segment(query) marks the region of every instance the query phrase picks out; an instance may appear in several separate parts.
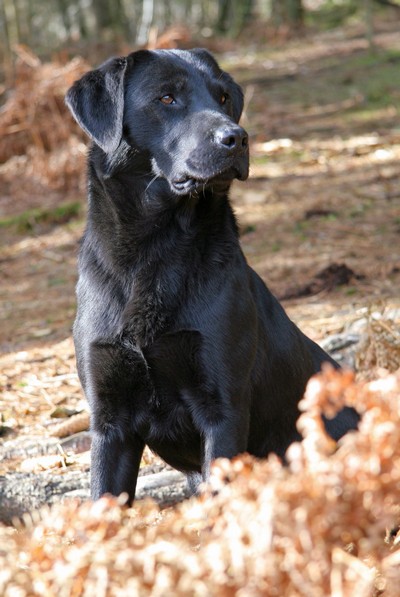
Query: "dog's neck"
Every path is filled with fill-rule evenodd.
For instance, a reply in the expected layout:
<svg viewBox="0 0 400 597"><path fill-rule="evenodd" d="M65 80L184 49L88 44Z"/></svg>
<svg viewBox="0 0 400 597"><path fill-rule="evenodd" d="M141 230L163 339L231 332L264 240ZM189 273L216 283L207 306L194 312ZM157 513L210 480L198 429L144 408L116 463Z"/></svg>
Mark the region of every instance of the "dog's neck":
<svg viewBox="0 0 400 597"><path fill-rule="evenodd" d="M212 250L223 259L227 244L218 246L218 241L222 236L222 230L231 230L230 242L238 244L238 228L228 197L230 182L225 181L203 189L201 193L179 196L172 192L167 181L150 174L142 175L143 167L139 169L137 164L129 169L121 168L111 175L103 170L104 159L99 162L99 154L92 151L89 160L90 176L88 226L101 249L101 254L106 256L110 269L132 270L135 266L138 254L144 255L148 263L162 263L166 260L171 261L176 254L180 256L187 251L192 250L194 238L198 246L204 246L204 256Z"/></svg>
<svg viewBox="0 0 400 597"><path fill-rule="evenodd" d="M95 170L95 164L90 162L91 173L90 177L88 227L90 234L85 235L84 244L88 243L99 272L113 279L125 296L125 306L121 320L120 334L126 333L142 346L152 342L153 337L168 327L177 306L190 288L195 287L205 271L218 273L237 254L238 232L236 221L228 199L229 183L205 188L202 193L184 196L173 194L165 180L157 179L150 184L151 178L135 175L125 170L104 177Z"/></svg>

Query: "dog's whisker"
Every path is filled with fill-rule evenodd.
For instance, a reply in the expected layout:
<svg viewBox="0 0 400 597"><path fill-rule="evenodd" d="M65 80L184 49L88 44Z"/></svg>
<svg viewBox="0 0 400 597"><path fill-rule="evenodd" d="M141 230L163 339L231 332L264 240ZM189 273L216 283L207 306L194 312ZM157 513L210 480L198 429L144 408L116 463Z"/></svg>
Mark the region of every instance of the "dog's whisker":
<svg viewBox="0 0 400 597"><path fill-rule="evenodd" d="M147 186L145 190L145 192L148 191L149 187L154 183L156 179L160 177L159 174L156 174L152 179Z"/></svg>

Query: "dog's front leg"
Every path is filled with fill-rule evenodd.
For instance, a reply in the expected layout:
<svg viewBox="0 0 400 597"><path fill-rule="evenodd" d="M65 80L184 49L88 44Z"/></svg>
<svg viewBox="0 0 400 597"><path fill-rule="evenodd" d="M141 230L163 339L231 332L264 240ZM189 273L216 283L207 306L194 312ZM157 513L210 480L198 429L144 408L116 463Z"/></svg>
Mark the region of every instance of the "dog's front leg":
<svg viewBox="0 0 400 597"><path fill-rule="evenodd" d="M211 465L214 460L220 457L227 458L232 458L237 455L246 451L247 447L248 428L249 424L248 420L248 416L242 416L230 417L221 422L215 423L207 430L204 437L204 441L202 471L202 481L207 482L209 478Z"/></svg>
<svg viewBox="0 0 400 597"><path fill-rule="evenodd" d="M193 471L186 473L188 487L191 494L199 494L202 483L207 483L209 479L212 462L219 457L232 458L237 455L246 451L247 445L248 421L248 417L243 417L241 421L231 419L216 423L208 424L202 434L202 449L201 472Z"/></svg>
<svg viewBox="0 0 400 597"><path fill-rule="evenodd" d="M91 450L91 499L97 499L106 492L116 495L127 492L131 501L134 497L138 472L144 444L135 427L137 414L141 401L147 400L150 389L147 367L142 354L133 348L121 344L95 342L90 346L89 365L87 377L86 392L91 408L92 445Z"/></svg>
<svg viewBox="0 0 400 597"><path fill-rule="evenodd" d="M107 433L94 432L92 440L91 455L91 496L94 501L106 493L117 496L124 492L128 494L130 503L134 499L137 479L141 458L144 447L144 442L137 436L131 436L128 438L119 437L115 432Z"/></svg>

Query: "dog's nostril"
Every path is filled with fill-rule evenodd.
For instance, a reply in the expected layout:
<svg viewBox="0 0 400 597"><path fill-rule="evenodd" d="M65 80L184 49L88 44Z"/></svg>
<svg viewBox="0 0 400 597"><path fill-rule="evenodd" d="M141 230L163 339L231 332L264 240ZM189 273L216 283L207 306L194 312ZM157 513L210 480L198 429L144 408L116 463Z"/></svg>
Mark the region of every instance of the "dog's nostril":
<svg viewBox="0 0 400 597"><path fill-rule="evenodd" d="M242 128L238 127L237 129L221 129L216 131L215 138L218 144L223 146L231 150L245 148L248 144L248 137L246 132Z"/></svg>
<svg viewBox="0 0 400 597"><path fill-rule="evenodd" d="M236 140L235 136L231 135L232 136L227 136L220 140L223 145L225 145L230 148L233 148L236 144Z"/></svg>

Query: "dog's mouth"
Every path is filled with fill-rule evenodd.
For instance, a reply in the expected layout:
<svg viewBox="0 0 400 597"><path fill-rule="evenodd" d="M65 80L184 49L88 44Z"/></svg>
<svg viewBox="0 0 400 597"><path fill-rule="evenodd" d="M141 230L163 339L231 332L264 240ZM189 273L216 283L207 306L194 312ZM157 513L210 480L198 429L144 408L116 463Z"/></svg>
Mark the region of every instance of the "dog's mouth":
<svg viewBox="0 0 400 597"><path fill-rule="evenodd" d="M173 189L180 194L185 193L191 192L197 188L205 185L207 181L201 181L200 179L196 179L191 177L184 177L179 180L174 180L170 183Z"/></svg>
<svg viewBox="0 0 400 597"><path fill-rule="evenodd" d="M215 174L215 173L208 177L195 177L190 175L186 175L174 180L170 181L170 184L173 190L178 194L188 194L204 190L208 187L218 185L218 183L222 183L226 184L231 182L234 179L245 180L248 176L248 163L241 166L234 166Z"/></svg>

